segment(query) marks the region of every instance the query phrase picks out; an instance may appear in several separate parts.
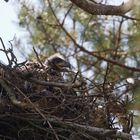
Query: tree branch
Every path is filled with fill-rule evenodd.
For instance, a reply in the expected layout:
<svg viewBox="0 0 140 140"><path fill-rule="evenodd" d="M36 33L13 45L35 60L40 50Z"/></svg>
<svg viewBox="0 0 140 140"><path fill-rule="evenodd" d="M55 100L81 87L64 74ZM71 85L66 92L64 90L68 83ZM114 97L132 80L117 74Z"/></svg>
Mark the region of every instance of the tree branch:
<svg viewBox="0 0 140 140"><path fill-rule="evenodd" d="M117 132L116 130L107 129L95 127L93 127L86 125L76 124L78 123L66 122L67 121L63 122L58 119L55 119L51 117L48 118L49 121L57 124L58 125L67 129L72 129L76 131L80 131L86 133L87 133L92 136L105 136L103 137L107 136L106 137L108 136L114 138L121 138L123 140L131 140L132 138L130 134L125 133L121 132Z"/></svg>
<svg viewBox="0 0 140 140"><path fill-rule="evenodd" d="M111 5L107 5L103 4L94 3L88 0L69 0L73 3L80 8L89 13L93 15L122 15L128 12L133 9L134 5L135 2L136 4L135 0L130 0L127 2L118 6Z"/></svg>
<svg viewBox="0 0 140 140"><path fill-rule="evenodd" d="M50 0L48 0L49 4L50 7L53 14L57 21L59 25L63 30L66 34L71 40L74 44L75 45L82 51L92 56L97 58L97 59L105 61L110 63L114 65L116 65L123 68L133 71L138 72L140 72L140 68L139 68L128 66L117 61L109 59L110 58L105 58L105 57L97 55L94 51L89 51L86 49L81 45L76 42L76 41L67 31L62 25L56 15L55 12L54 12L50 2Z"/></svg>

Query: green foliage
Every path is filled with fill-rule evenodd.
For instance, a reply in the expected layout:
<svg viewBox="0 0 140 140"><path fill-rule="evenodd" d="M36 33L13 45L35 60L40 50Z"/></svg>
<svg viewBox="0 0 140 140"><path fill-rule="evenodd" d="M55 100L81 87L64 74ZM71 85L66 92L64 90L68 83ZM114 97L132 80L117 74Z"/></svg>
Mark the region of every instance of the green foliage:
<svg viewBox="0 0 140 140"><path fill-rule="evenodd" d="M138 21L125 20L125 18L116 17L94 16L88 14L73 5L71 9L71 4L69 1L59 0L55 1L51 1L52 7L59 21L59 23L53 14L48 2L44 0L44 4L43 1L39 7L45 7L42 9L36 9L33 5L29 5L25 2L26 3L21 3L21 9L19 15L19 24L23 27L27 29L30 34L30 44L34 45L41 54L41 56L48 56L56 52L59 52L65 56L73 55L80 58L75 60L77 65L79 64L79 71L81 71L80 67L91 68L93 64L95 68L94 71L96 75L96 70L100 70L99 74L103 79L104 71L105 70L102 66L102 61L92 57L88 55L90 54L83 53L75 46L70 38L66 34L63 29L64 27L69 34L73 37L73 39L83 44L89 43L84 47L88 50L90 50L96 53L100 56L108 58L119 62L123 64L127 64L132 58L134 63L132 66L139 66L140 60L139 46L140 42L139 38L140 32L140 25ZM126 70L120 67L112 66L112 71L110 74L113 80L114 79L117 77L125 78L129 76L133 77L134 73ZM135 17L139 17L137 10L134 10L133 15ZM125 30L124 26L128 26ZM89 63L92 62L92 64Z"/></svg>
<svg viewBox="0 0 140 140"><path fill-rule="evenodd" d="M64 56L77 55L80 59L76 60L82 66L84 60L86 67L89 67L90 63L86 63L94 58L88 54L84 53L82 57L80 54L80 50L75 46L71 40L66 34L63 29L64 27L69 34L73 37L73 39L79 42L85 43L89 43L89 46L86 45L85 48L89 50L94 51L99 55L113 60L118 61L123 64L127 64L127 59L129 58L135 61L136 66L139 66L139 46L140 42L139 38L140 34L140 25L138 21L128 21L119 17L115 17L93 16L86 13L80 9L73 6L69 12L68 11L72 4L68 1L59 0L55 1L55 0L50 2L55 13L59 20L60 24L63 23L61 26L59 24L56 18L55 18L47 1L43 1L47 3L45 4L42 2L40 7L45 7L42 9L37 9L32 5L28 5L25 1L25 3L21 2L21 9L19 15L19 24L23 27L27 29L30 34L30 44L34 45L38 49L39 49L42 55L48 56L56 52L61 52ZM117 71L121 71L121 77L127 77L127 71L117 67ZM102 69L100 60L95 64L95 67L99 67ZM134 11L132 15L138 17L139 12ZM126 29L122 28L127 25L129 27ZM133 76L132 72L129 76ZM114 70L116 71L116 66ZM103 72L101 70L100 74Z"/></svg>
<svg viewBox="0 0 140 140"><path fill-rule="evenodd" d="M83 51L78 47L74 43L64 30L65 29L72 38L78 43L83 45L82 47L87 50L99 56L122 64L131 66L136 67L140 67L140 22L137 20L131 20L126 18L118 17L94 16L90 15L86 13L82 10L73 5L73 7L69 1L61 0L51 0L51 4L54 11L59 21L59 23L53 14L51 7L50 8L49 3L44 0L47 3L41 5L42 9L35 9L34 5L29 5L25 2L26 3L21 3L21 7L19 15L19 26L26 28L30 35L30 44L34 46L38 51L42 59L56 52L59 52L70 59L74 65L78 69L80 73L91 81L106 85L107 84L112 85L111 90L115 89L118 84L119 86L122 82L125 85L124 79L131 77L138 80L139 73L133 71L117 65L112 63L107 63L104 61ZM134 18L139 18L139 11L135 11L131 13ZM130 90L126 91L128 94L136 91L132 87ZM35 58L34 53L31 53L30 56ZM119 96L123 90L119 90ZM129 64L133 63L134 64L130 65ZM127 89L127 86L124 87Z"/></svg>

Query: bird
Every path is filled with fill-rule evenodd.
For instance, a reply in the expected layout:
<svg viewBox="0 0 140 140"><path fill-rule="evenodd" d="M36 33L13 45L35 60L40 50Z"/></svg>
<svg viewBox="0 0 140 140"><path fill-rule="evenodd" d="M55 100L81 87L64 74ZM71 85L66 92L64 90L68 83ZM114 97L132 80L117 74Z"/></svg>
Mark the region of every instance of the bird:
<svg viewBox="0 0 140 140"><path fill-rule="evenodd" d="M49 71L51 75L51 72L57 72L57 73L61 72L65 72L69 69L71 69L71 64L65 60L63 56L59 53L56 53L54 54L49 57L43 62L39 62L29 61L31 60L27 61L26 62L26 63L20 67L18 67L18 70L22 72L23 74L23 75L27 73L27 75L35 76L35 77L38 75L34 75L38 73L38 74L49 73Z"/></svg>
<svg viewBox="0 0 140 140"><path fill-rule="evenodd" d="M45 60L44 65L46 65L52 69L54 70L61 71L66 71L66 68L71 68L71 64L65 60L63 56L59 53L55 53L55 54L51 56Z"/></svg>
<svg viewBox="0 0 140 140"><path fill-rule="evenodd" d="M63 82L64 84L64 79L62 73L64 72L68 72L68 69L71 69L71 64L67 61L65 59L60 53L55 53L49 57L43 62L37 62L29 61L25 62L25 64L19 67L18 66L18 71L23 75L25 79L32 78L36 78L37 80L51 82ZM27 81L29 80L25 80L24 84L24 88L27 89L33 89L33 87L37 87L38 86L33 86L33 84L29 82Z"/></svg>
<svg viewBox="0 0 140 140"><path fill-rule="evenodd" d="M45 60L44 65L47 66L47 70L46 72L48 76L48 81L59 82L64 82L63 76L60 74L63 72L67 72L69 68L70 70L71 68L71 64L65 60L63 56L59 53L57 53L51 56Z"/></svg>
<svg viewBox="0 0 140 140"><path fill-rule="evenodd" d="M29 73L40 72L45 71L49 69L54 70L58 72L63 72L67 71L67 68L70 68L71 70L71 64L65 60L63 56L61 54L57 53L53 54L55 55L52 55L46 59L43 63L41 62L36 62L29 60L24 63L21 66L17 67L18 70L24 73L28 72Z"/></svg>

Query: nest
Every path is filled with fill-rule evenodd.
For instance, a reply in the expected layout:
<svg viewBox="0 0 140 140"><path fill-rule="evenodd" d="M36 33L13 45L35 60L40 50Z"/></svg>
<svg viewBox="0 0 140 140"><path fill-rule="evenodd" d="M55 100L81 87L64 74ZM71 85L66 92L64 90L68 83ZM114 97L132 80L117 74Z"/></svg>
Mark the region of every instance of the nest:
<svg viewBox="0 0 140 140"><path fill-rule="evenodd" d="M107 104L103 107L99 107L99 103L104 97L100 94L89 94L89 90L87 89L87 85L86 80L76 73L68 71L63 73L65 75L61 75L64 80L62 82L57 79L53 80L48 73L47 68L43 69L43 73L39 71L34 69L33 73L28 72L24 72L21 70L26 63L17 64L13 67L0 63L0 88L1 92L0 105L0 138L8 140L18 140L16 139L24 140L30 140L32 139L41 140L45 139L50 140L92 140L102 140L131 139L130 131L132 126L130 125L132 117L128 116L126 109L123 105L118 103L116 99L109 95ZM109 117L117 116L118 113L123 115L119 121L122 125L125 131L121 132L118 132L114 124L109 121L108 114L113 114ZM49 77L50 80L46 79Z"/></svg>
<svg viewBox="0 0 140 140"><path fill-rule="evenodd" d="M117 134L115 129L107 129L108 127L105 109L99 107L96 100L102 97L98 96L96 98L92 95L88 96L84 89L85 85L82 83L58 83L44 81L40 81L40 79L36 79L29 76L31 74L24 75L16 69L11 69L4 65L5 69L1 69L1 76L0 80L1 86L0 118L0 123L1 127L0 132L0 137L7 139L26 139L26 140L35 138L36 139L47 139L51 140L58 139L101 139L102 137L110 135L112 137L109 139L113 139ZM118 103L113 103L117 113L120 112L125 112L125 110L116 104ZM128 134L122 133L121 137L129 138L131 136ZM30 87L26 86L29 83ZM110 112L112 107L110 106ZM77 94L80 93L80 95Z"/></svg>

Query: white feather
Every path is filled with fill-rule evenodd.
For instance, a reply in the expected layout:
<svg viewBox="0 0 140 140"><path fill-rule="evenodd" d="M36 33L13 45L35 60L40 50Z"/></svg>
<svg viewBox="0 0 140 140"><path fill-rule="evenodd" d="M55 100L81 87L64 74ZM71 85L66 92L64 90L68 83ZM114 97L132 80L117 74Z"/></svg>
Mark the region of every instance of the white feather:
<svg viewBox="0 0 140 140"><path fill-rule="evenodd" d="M53 58L57 57L60 58L64 60L64 58L60 53L56 53L52 55L45 60L44 63L46 66L48 63L49 60L50 62Z"/></svg>

